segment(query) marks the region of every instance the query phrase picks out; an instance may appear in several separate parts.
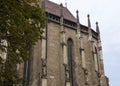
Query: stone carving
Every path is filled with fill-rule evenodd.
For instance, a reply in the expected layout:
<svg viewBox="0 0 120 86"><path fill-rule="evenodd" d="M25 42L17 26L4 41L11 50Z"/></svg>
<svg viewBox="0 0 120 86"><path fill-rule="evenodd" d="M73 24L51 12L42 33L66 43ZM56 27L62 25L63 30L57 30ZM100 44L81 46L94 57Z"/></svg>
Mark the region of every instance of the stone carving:
<svg viewBox="0 0 120 86"><path fill-rule="evenodd" d="M85 84L88 85L88 70L84 68L83 68L85 80Z"/></svg>
<svg viewBox="0 0 120 86"><path fill-rule="evenodd" d="M47 75L47 68L46 63L46 59L41 59L42 61L42 77L46 77Z"/></svg>
<svg viewBox="0 0 120 86"><path fill-rule="evenodd" d="M83 67L84 74L87 75L88 75L88 70L84 68Z"/></svg>
<svg viewBox="0 0 120 86"><path fill-rule="evenodd" d="M68 65L65 65L65 81L67 82L71 81L70 80L69 68Z"/></svg>

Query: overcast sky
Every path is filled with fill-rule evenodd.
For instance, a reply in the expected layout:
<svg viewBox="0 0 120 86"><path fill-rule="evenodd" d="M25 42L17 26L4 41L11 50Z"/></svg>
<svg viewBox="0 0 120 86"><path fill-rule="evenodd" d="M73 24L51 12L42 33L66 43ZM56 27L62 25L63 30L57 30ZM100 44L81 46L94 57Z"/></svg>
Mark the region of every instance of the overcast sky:
<svg viewBox="0 0 120 86"><path fill-rule="evenodd" d="M93 30L95 27L95 22L98 21L101 33L101 37L103 50L103 55L105 71L106 74L109 78L109 82L110 86L120 86L120 0L66 0L67 2L67 7L75 17L76 15L76 10L79 10L80 23L86 25L87 27L87 14L90 14L90 16ZM57 3L59 3L57 4L63 3L64 7L65 5L65 0L49 0Z"/></svg>

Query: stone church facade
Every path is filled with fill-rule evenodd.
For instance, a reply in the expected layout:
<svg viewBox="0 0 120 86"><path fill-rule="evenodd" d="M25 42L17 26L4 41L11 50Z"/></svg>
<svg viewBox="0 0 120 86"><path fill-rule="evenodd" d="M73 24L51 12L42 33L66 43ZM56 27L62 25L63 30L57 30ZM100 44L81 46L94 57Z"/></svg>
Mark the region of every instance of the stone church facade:
<svg viewBox="0 0 120 86"><path fill-rule="evenodd" d="M80 24L79 17L79 13L80 12L76 11L76 18L74 17L68 9L61 4L59 5L50 1L46 0L40 0L40 5L45 12L48 20L46 24L46 28L44 28L44 32L42 35L42 39L41 39L35 44L31 50L31 55L30 57L32 60L28 62L25 62L18 70L20 74L26 81L23 86L108 86L108 79L105 75L104 70L101 41L99 28L98 23L97 21L96 23L96 31L95 31L91 28L90 17L88 14L87 18L88 16L88 26L83 26L85 25Z"/></svg>

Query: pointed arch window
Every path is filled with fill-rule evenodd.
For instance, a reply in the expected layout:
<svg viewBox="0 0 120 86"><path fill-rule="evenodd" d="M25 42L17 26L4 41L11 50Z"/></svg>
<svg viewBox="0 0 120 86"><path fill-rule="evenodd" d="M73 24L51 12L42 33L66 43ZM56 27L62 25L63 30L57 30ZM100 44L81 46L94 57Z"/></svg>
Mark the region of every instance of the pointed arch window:
<svg viewBox="0 0 120 86"><path fill-rule="evenodd" d="M74 86L74 65L73 61L74 63L73 58L73 43L72 39L68 39L67 43L68 55L68 59L69 73L71 86Z"/></svg>

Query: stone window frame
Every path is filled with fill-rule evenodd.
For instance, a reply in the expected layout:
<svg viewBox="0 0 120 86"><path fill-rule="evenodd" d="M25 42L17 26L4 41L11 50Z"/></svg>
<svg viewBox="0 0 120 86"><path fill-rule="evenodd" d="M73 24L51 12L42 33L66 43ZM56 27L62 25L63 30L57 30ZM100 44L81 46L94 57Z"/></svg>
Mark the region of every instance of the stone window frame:
<svg viewBox="0 0 120 86"><path fill-rule="evenodd" d="M94 48L93 51L93 60L95 68L95 71L98 72L99 72L99 62L98 51L96 46L92 47Z"/></svg>
<svg viewBox="0 0 120 86"><path fill-rule="evenodd" d="M73 55L74 51L73 53L74 48L74 44L72 39L70 37L67 41L67 50L68 56L68 60L69 74L71 86L74 86L74 81L75 83L74 79L75 75L74 74L74 62Z"/></svg>
<svg viewBox="0 0 120 86"><path fill-rule="evenodd" d="M29 86L31 75L32 60L33 59L30 54L29 57L30 59L29 60L24 62L23 67L23 86ZM31 53L31 50L30 51Z"/></svg>

